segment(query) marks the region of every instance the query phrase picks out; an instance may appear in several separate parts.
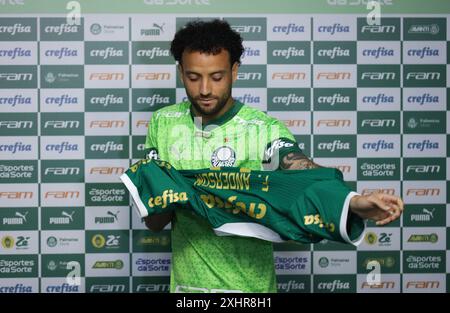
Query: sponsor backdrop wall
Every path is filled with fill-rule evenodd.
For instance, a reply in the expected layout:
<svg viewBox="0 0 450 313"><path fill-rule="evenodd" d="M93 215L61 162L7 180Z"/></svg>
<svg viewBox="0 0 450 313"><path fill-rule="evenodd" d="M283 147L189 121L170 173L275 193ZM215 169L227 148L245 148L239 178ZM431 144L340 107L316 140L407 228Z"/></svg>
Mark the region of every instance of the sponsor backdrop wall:
<svg viewBox="0 0 450 313"><path fill-rule="evenodd" d="M168 48L175 31L190 19L218 17L227 19L244 38L245 51L234 93L235 97L283 121L296 136L302 149L318 163L339 168L353 188L363 194L378 190L403 196L407 210L401 220L387 227L377 227L370 223L365 241L357 248L329 241L313 245L276 244L274 256L280 292L446 292L450 290L449 235L449 142L450 54L450 2L383 0L381 25L367 25L365 1L347 0L296 1L290 0L267 1L193 0L81 1L82 18L79 26L66 24L66 1L0 0L0 292L168 292L170 264L170 229L157 234L147 230L130 206L130 197L117 177L141 156L149 118L154 110L186 99ZM371 287L367 282L367 263L372 260L380 262L381 284ZM68 285L66 278L80 270L80 286Z"/></svg>

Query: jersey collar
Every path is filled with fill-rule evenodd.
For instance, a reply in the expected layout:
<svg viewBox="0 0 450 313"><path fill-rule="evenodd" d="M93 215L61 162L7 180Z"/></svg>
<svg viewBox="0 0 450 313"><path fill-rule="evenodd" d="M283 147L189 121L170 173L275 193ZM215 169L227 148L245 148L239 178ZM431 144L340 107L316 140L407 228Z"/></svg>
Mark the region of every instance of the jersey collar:
<svg viewBox="0 0 450 313"><path fill-rule="evenodd" d="M215 119L209 121L209 122L202 125L202 130L209 125L215 125L220 126L224 124L233 118L240 110L244 104L238 100L234 100L234 103L232 107L226 112L221 116ZM193 121L195 116L192 107L192 103L190 106L190 114Z"/></svg>

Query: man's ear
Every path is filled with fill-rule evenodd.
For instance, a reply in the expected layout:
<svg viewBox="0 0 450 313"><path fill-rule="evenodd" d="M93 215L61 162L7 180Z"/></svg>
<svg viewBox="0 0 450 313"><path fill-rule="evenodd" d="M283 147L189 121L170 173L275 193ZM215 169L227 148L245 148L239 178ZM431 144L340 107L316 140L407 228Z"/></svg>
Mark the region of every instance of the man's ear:
<svg viewBox="0 0 450 313"><path fill-rule="evenodd" d="M177 68L179 75L181 81L184 86L184 82L183 69L181 63L178 63Z"/></svg>
<svg viewBox="0 0 450 313"><path fill-rule="evenodd" d="M234 83L236 81L238 72L239 65L238 62L235 62L232 67L232 82Z"/></svg>

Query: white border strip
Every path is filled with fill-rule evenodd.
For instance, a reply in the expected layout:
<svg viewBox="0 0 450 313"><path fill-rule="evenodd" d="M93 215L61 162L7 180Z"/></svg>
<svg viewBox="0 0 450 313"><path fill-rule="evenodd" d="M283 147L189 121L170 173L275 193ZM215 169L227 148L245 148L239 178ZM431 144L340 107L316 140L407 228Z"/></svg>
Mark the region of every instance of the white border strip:
<svg viewBox="0 0 450 313"><path fill-rule="evenodd" d="M141 218L148 216L148 212L144 204L141 200L139 196L139 194L136 187L130 179L126 173L125 173L120 176L120 178L130 193L135 204L136 209L138 213Z"/></svg>
<svg viewBox="0 0 450 313"><path fill-rule="evenodd" d="M236 235L246 237L251 237L274 242L286 242L279 235L279 234L268 228L260 224L252 223L241 222L239 223L227 223L217 228L213 228L217 236L223 236Z"/></svg>
<svg viewBox="0 0 450 313"><path fill-rule="evenodd" d="M349 206L351 198L354 196L359 195L358 193L351 191L347 196L345 200L343 205L342 214L340 220L340 226L339 228L341 237L347 242L356 246L360 245L364 237L365 233L366 226L367 220L364 220L364 228L361 234L358 238L353 241L351 241L347 232L347 222L349 210Z"/></svg>

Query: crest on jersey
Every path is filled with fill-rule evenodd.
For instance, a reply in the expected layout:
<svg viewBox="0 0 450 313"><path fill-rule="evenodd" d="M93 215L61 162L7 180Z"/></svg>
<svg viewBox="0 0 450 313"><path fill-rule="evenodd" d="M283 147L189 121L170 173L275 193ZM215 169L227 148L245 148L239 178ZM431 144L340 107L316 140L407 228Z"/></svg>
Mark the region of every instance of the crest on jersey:
<svg viewBox="0 0 450 313"><path fill-rule="evenodd" d="M158 150L155 148L146 148L148 149L144 149L144 159L155 159L153 160L159 159Z"/></svg>
<svg viewBox="0 0 450 313"><path fill-rule="evenodd" d="M212 166L217 167L230 167L234 166L236 159L236 155L235 151L231 148L227 146L222 146L218 148L212 153L211 160L211 162Z"/></svg>

